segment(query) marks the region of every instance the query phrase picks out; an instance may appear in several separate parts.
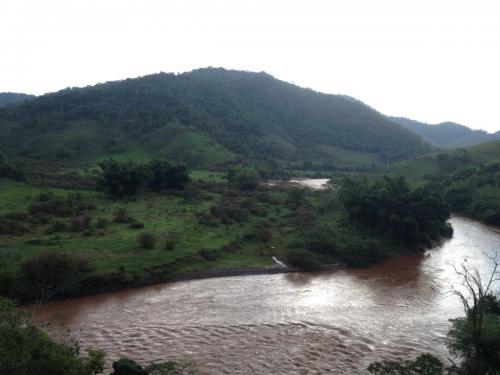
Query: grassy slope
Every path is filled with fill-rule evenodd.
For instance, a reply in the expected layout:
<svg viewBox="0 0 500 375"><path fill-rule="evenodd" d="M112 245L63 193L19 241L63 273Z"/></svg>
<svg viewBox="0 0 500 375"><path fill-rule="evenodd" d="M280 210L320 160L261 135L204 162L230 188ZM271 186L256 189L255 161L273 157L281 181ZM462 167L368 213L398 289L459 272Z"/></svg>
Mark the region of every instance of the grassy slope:
<svg viewBox="0 0 500 375"><path fill-rule="evenodd" d="M227 186L218 190L203 189L199 198L190 201L176 195L146 194L129 201L112 200L95 191L81 191L84 201L97 205L96 209L85 212L93 218L89 233L66 230L49 234L45 231L51 224L31 226L30 231L22 235L0 235L0 274L7 274L17 281L20 276L20 265L23 260L45 251L66 252L85 256L93 269L91 277L104 277L98 288L107 288L107 278L121 275L123 282L110 288L124 287L162 281L187 272L214 269L255 267L272 265L272 256L285 257L292 242L300 249L308 232L301 232L308 222L311 230L321 230L332 234L337 254L309 253L321 263L329 264L352 257L355 261L363 262L363 256L356 255L358 248L352 244L370 240L353 229L343 225L344 214L339 205L325 206L335 196L326 192L307 192L306 211L296 210L286 203L288 191L274 190L265 190L271 200L256 199L258 193L239 193L238 205L250 200L255 208L243 220L225 224L218 220L214 226L200 223L198 214L209 212L209 208L220 203L222 198L221 192L227 190ZM26 211L37 195L49 190L3 179L0 182L0 216L13 211ZM126 224L113 222L113 212L124 206L136 220L145 224L144 229L132 229ZM156 246L150 250L141 249L136 238L143 231L153 232L159 238ZM225 181L222 174L197 170L192 173L192 179L217 182ZM248 237L261 222L273 234L267 241ZM208 261L199 254L200 249L217 250L220 256L214 260ZM109 225L102 230L95 226L98 216L109 219ZM49 189L62 198L76 190ZM165 250L165 238L175 238L175 249ZM241 246L225 251L224 246L238 241ZM69 224L72 218L52 218L52 222L63 221ZM387 254L397 250L388 245Z"/></svg>

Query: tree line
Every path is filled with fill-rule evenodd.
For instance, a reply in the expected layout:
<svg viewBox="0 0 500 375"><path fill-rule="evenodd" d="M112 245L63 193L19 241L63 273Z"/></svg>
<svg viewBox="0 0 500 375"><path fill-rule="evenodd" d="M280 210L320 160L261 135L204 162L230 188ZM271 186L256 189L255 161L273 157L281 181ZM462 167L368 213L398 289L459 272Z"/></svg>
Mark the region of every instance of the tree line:
<svg viewBox="0 0 500 375"><path fill-rule="evenodd" d="M97 188L112 196L120 198L137 194L141 190L146 188L155 191L160 191L170 189L182 190L185 189L190 180L187 168L181 165L173 165L166 161L155 159L146 164L138 164L132 161L126 162L119 162L112 159L99 163L102 172L98 180Z"/></svg>
<svg viewBox="0 0 500 375"><path fill-rule="evenodd" d="M393 177L384 176L384 178L372 183L366 178L355 180L347 178L343 181L339 196L347 211L350 222L362 229L404 243L410 247L429 246L435 241L452 234L451 226L446 222L450 216L450 208L441 194L430 185L412 190L403 176Z"/></svg>

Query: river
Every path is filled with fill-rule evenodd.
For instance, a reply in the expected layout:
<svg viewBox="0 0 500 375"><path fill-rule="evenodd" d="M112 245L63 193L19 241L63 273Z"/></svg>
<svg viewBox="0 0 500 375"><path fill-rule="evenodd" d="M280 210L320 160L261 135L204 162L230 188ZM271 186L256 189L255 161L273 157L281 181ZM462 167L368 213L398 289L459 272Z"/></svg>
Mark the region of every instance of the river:
<svg viewBox="0 0 500 375"><path fill-rule="evenodd" d="M67 328L83 347L94 346L104 349L112 359L127 356L142 362L171 359L192 359L204 374L307 374L312 373L363 374L370 361L411 357L423 352L431 352L445 359L447 355L445 340L450 318L461 316L463 312L459 300L448 292L458 279L452 266L465 260L486 272L490 266L484 252L500 252L500 231L462 217L452 217L451 222L455 232L453 238L423 255L405 256L375 265L367 269L350 269L316 274L299 273L217 278L179 282L67 300L48 304L36 313L41 319L52 322L55 327Z"/></svg>

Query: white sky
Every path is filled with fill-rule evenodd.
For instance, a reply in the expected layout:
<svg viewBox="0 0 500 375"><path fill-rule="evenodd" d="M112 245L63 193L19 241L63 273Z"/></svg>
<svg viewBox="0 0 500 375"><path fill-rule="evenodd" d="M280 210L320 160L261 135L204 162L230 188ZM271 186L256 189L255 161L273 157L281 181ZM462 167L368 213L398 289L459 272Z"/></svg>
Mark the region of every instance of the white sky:
<svg viewBox="0 0 500 375"><path fill-rule="evenodd" d="M0 90L40 94L72 86L82 86L158 72L180 72L200 67L213 66L267 72L278 78L327 93L341 93L355 97L386 114L402 116L433 123L449 120L490 131L500 130L500 0L266 0L139 0L0 0Z"/></svg>

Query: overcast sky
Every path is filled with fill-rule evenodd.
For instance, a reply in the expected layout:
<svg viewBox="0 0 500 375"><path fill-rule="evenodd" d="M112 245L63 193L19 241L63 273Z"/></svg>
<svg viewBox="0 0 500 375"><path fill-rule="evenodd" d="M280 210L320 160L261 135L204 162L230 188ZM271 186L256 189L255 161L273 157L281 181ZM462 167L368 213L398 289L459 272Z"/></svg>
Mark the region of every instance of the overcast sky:
<svg viewBox="0 0 500 375"><path fill-rule="evenodd" d="M403 116L432 123L449 120L490 131L500 130L500 0L494 0L380 0L251 0L247 1L229 0L59 0L0 0L0 90L41 94L72 86L82 86L158 72L180 72L208 66L268 72L278 78L327 93L340 93L355 97L386 114Z"/></svg>

